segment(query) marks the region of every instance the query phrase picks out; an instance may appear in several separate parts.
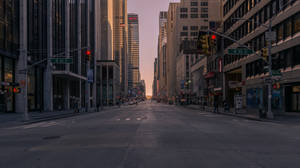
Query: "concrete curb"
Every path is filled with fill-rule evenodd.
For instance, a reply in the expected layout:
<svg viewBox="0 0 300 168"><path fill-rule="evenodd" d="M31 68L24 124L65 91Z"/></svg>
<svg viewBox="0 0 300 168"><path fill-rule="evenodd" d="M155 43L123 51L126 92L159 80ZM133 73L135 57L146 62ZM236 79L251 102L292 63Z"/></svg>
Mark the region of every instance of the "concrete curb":
<svg viewBox="0 0 300 168"><path fill-rule="evenodd" d="M36 123L38 123L42 122L55 120L60 119L69 118L77 116L86 115L90 114L101 113L108 112L110 110L118 109L122 109L122 105L121 108L117 107L112 107L105 109L104 107L104 109L100 111L90 112L72 113L59 114L47 116L45 117L36 117L36 119L34 118L28 121L21 120L17 121L13 121L2 125L0 123L0 128L11 127L13 126L28 125ZM123 106L123 108L126 108L126 106Z"/></svg>
<svg viewBox="0 0 300 168"><path fill-rule="evenodd" d="M241 118L249 120L264 122L271 122L271 120L264 119L252 117L241 115L237 114L229 113L220 112L216 113L209 111L204 111L206 112L210 112L214 114L218 114L230 116ZM194 110L200 110L202 109L198 109L194 107L182 106L182 107Z"/></svg>

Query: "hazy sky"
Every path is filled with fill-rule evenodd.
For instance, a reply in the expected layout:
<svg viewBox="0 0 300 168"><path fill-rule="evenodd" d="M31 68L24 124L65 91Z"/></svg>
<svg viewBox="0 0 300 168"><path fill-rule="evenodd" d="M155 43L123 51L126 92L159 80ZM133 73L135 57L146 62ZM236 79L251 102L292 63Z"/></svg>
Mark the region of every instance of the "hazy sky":
<svg viewBox="0 0 300 168"><path fill-rule="evenodd" d="M157 57L157 45L159 22L159 11L167 11L169 2L176 2L179 0L127 0L128 6L128 13L136 13L139 15L140 37L140 62L141 78L146 81L146 87L147 95L152 95L152 84L153 80L154 62L155 57Z"/></svg>

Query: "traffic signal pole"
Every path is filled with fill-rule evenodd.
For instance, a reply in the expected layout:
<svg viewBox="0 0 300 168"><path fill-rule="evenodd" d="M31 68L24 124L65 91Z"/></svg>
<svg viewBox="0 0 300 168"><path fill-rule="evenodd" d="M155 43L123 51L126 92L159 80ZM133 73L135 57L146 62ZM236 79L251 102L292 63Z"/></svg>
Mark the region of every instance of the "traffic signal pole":
<svg viewBox="0 0 300 168"><path fill-rule="evenodd" d="M272 83L269 83L268 86L268 105L267 118L272 119L274 118L274 115L272 111ZM269 77L272 78L272 59L271 55L272 43L272 38L270 37L268 39L268 55L269 59L266 62L268 63ZM207 31L230 40L237 44L241 47L243 47L253 51L253 49L252 49L245 45L230 37L224 34L208 29ZM269 20L269 25L267 26L261 25L268 28L268 32L270 36L272 34L272 19ZM254 51L254 54L259 57L261 58L261 55L258 54Z"/></svg>

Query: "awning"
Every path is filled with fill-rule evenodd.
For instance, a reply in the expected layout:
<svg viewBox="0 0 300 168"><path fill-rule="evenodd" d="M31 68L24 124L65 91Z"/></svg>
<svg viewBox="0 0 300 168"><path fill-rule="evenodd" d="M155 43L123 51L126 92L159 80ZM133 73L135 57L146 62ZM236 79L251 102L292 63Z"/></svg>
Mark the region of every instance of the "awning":
<svg viewBox="0 0 300 168"><path fill-rule="evenodd" d="M206 79L213 78L215 77L215 72L208 72L205 76Z"/></svg>

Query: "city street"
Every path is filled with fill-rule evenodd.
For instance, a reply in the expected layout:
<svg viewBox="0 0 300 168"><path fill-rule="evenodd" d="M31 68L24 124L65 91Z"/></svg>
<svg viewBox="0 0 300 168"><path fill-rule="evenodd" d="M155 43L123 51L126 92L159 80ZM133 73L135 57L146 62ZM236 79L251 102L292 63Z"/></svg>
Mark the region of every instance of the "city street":
<svg viewBox="0 0 300 168"><path fill-rule="evenodd" d="M113 110L104 112L26 125L0 129L0 168L7 168L72 168L92 167L107 168L209 168L211 167L221 168L296 168L300 166L300 133L300 126L269 122L260 122L186 109L182 107L148 102L137 105L128 106Z"/></svg>

